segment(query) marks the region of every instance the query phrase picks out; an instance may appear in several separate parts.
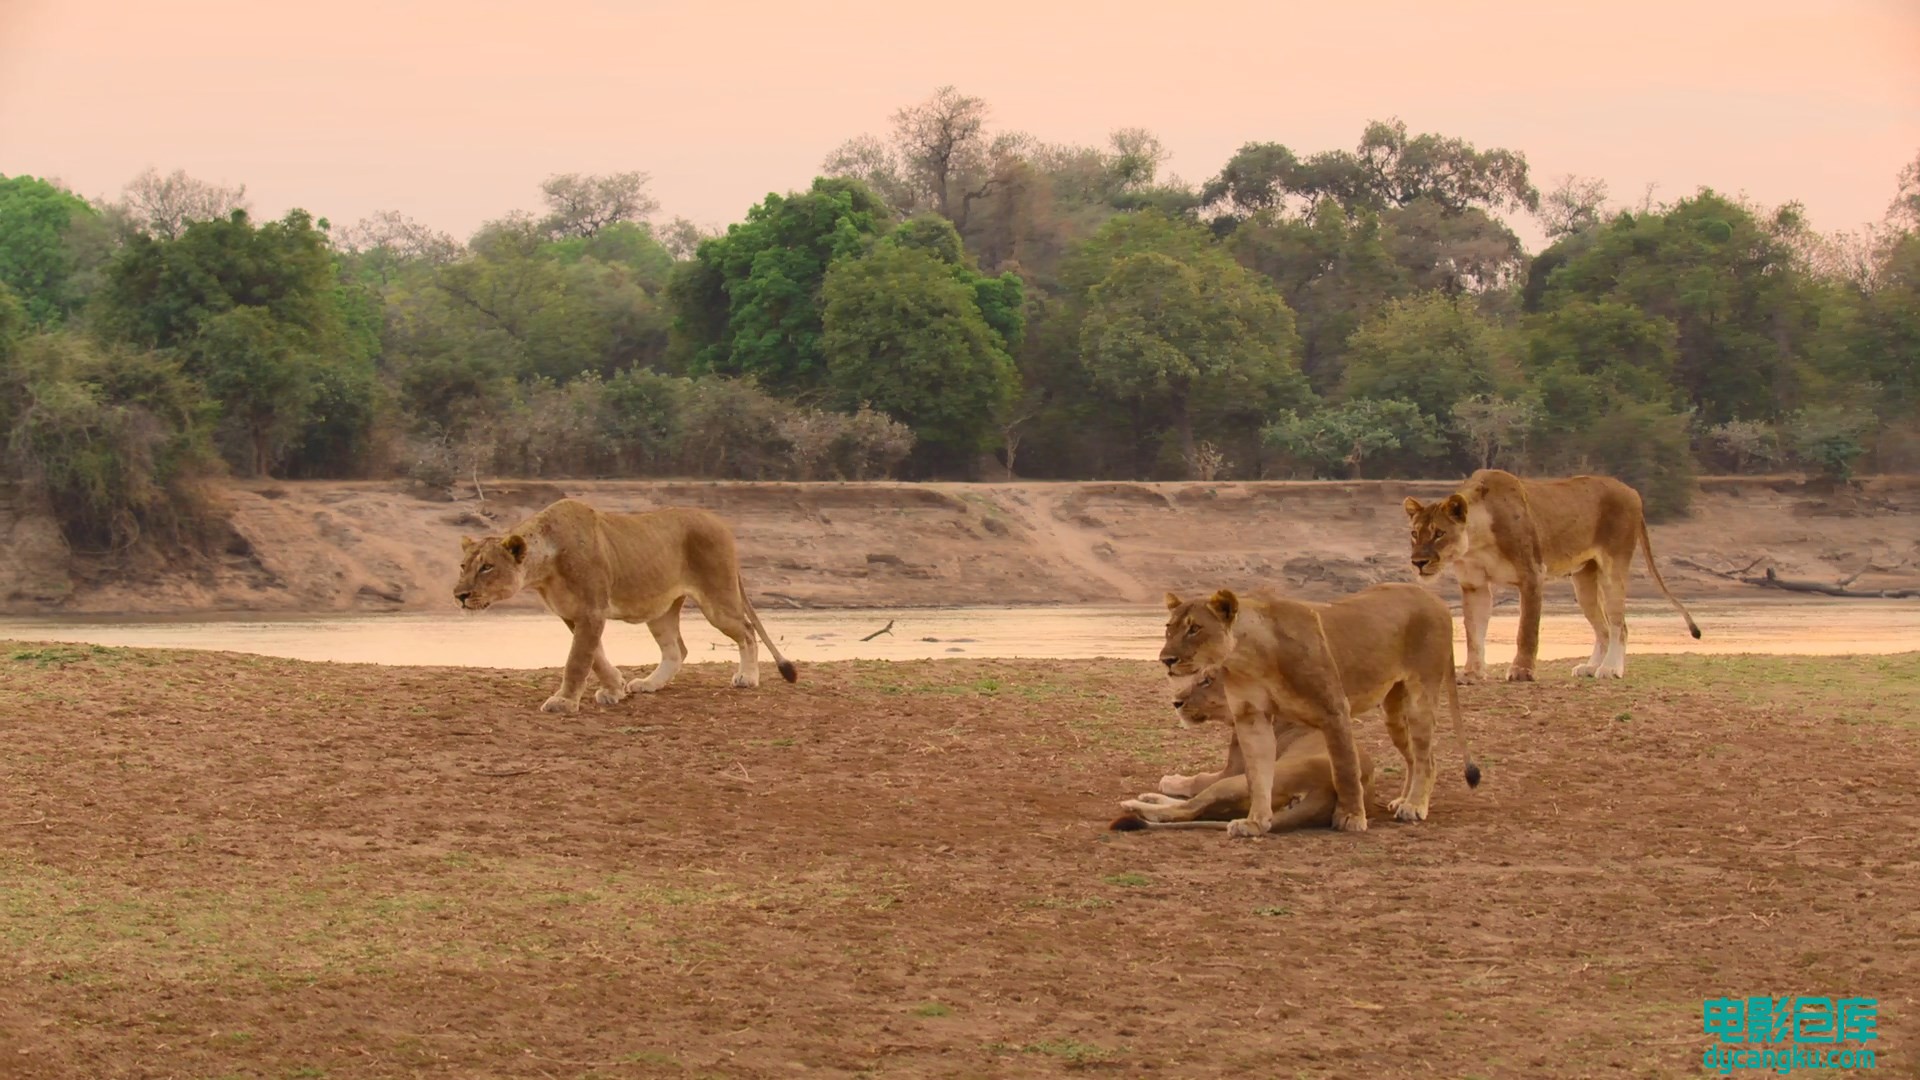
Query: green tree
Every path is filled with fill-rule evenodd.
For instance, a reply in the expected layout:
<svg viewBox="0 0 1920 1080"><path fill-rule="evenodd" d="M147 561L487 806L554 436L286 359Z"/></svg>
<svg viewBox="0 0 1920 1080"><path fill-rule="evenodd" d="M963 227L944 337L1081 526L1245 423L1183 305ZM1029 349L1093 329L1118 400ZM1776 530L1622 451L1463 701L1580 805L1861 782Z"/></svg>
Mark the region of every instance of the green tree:
<svg viewBox="0 0 1920 1080"><path fill-rule="evenodd" d="M803 195L770 195L723 236L700 243L695 259L676 265L668 294L677 349L692 372L752 376L773 392L788 393L817 389L826 380L820 291L829 268L837 259L860 255L887 224L887 210L873 194L855 180L819 178Z"/></svg>
<svg viewBox="0 0 1920 1080"><path fill-rule="evenodd" d="M912 244L883 244L867 257L839 261L826 277L823 350L828 364L828 384L838 404L848 411L866 403L912 428L921 447L945 467L964 465L990 442L998 413L1017 390L1017 378L1004 336L987 322L965 269L943 261L932 249Z"/></svg>
<svg viewBox="0 0 1920 1080"><path fill-rule="evenodd" d="M1346 471L1349 478L1361 478L1364 459L1388 451L1405 449L1422 456L1434 453L1442 444L1439 426L1414 403L1401 399L1358 399L1303 415L1289 409L1262 431L1267 444L1324 472Z"/></svg>
<svg viewBox="0 0 1920 1080"><path fill-rule="evenodd" d="M1414 402L1424 415L1437 421L1450 415L1454 404L1467 397L1500 391L1510 349L1505 332L1464 301L1433 292L1388 303L1350 338L1344 393L1349 398L1403 399Z"/></svg>
<svg viewBox="0 0 1920 1080"><path fill-rule="evenodd" d="M1526 366L1535 373L1557 366L1596 379L1611 392L1642 401L1674 403L1678 395L1673 381L1676 369L1677 333L1672 322L1632 304L1610 301L1569 300L1542 314L1527 317L1524 324Z"/></svg>
<svg viewBox="0 0 1920 1080"><path fill-rule="evenodd" d="M1304 159L1279 143L1246 143L1200 194L1204 202L1243 216L1284 207L1289 199L1303 200L1308 207L1327 197L1352 211L1364 208L1380 211L1428 200L1450 216L1469 210L1536 209L1541 197L1530 181L1524 154L1502 149L1479 151L1464 140L1432 134L1409 136L1405 124L1397 119L1369 123L1354 151L1328 151Z"/></svg>
<svg viewBox="0 0 1920 1080"><path fill-rule="evenodd" d="M1168 417L1189 470L1196 463L1195 414L1198 397L1262 404L1305 392L1293 361L1297 345L1292 312L1265 282L1215 252L1189 263L1160 251L1125 255L1090 292L1080 334L1080 355L1094 385L1109 397L1142 412L1149 408Z"/></svg>
<svg viewBox="0 0 1920 1080"><path fill-rule="evenodd" d="M75 279L81 269L70 242L77 223L83 228L96 220L99 214L83 200L47 182L30 176L0 177L0 284L12 289L22 303L27 317L39 325L62 321L76 309L80 301Z"/></svg>
<svg viewBox="0 0 1920 1080"><path fill-rule="evenodd" d="M25 312L4 286L0 286L0 465L6 478L31 485L43 492L66 541L75 551L96 554L123 552L135 548L198 547L215 513L199 482L219 469L209 443L209 412L192 381L174 361L155 352L102 345L75 332L23 333Z"/></svg>
<svg viewBox="0 0 1920 1080"><path fill-rule="evenodd" d="M1343 380L1347 345L1356 328L1388 299L1413 292L1409 277L1387 249L1388 234L1378 214L1366 209L1351 217L1329 199L1311 214L1300 218L1264 213L1233 231L1228 245L1240 263L1269 277L1297 316L1301 340L1300 365L1320 395L1335 393Z"/></svg>
<svg viewBox="0 0 1920 1080"><path fill-rule="evenodd" d="M101 327L137 348L154 349L179 360L186 374L200 381L220 411L228 459L254 476L283 465L298 446L326 446L328 437L312 438L310 427L331 422L313 407L325 397L337 421L349 414L367 415L371 410L373 354L378 345L370 313L355 311L355 293L343 288L327 236L304 211L294 210L282 219L256 227L241 210L224 219L190 222L175 239L135 234L116 257L96 307ZM344 463L308 461L303 472L337 471Z"/></svg>
<svg viewBox="0 0 1920 1080"><path fill-rule="evenodd" d="M1795 454L1801 461L1818 469L1825 479L1844 482L1851 478L1853 465L1866 451L1865 440L1874 427L1874 417L1866 410L1838 404L1822 404L1797 411L1790 419L1789 429Z"/></svg>
<svg viewBox="0 0 1920 1080"><path fill-rule="evenodd" d="M1552 311L1582 301L1627 304L1676 328L1672 380L1707 424L1734 419L1776 419L1792 409L1805 388L1802 355L1817 328L1817 312L1785 234L1798 226L1791 207L1765 221L1743 206L1705 189L1661 212L1620 215L1600 229L1569 238L1543 254L1541 262L1555 264L1543 282L1529 287L1540 310Z"/></svg>

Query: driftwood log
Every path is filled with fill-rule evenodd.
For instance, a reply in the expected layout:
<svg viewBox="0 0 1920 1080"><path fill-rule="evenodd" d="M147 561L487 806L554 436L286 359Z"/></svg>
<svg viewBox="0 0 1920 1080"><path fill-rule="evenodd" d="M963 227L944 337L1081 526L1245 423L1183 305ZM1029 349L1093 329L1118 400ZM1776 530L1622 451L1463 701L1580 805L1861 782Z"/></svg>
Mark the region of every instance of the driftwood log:
<svg viewBox="0 0 1920 1080"><path fill-rule="evenodd" d="M1836 597L1898 599L1920 597L1920 587L1913 587L1894 589L1853 589L1843 584L1835 585L1801 579L1780 578L1770 566L1762 577L1738 577L1742 583L1794 592L1810 593Z"/></svg>
<svg viewBox="0 0 1920 1080"><path fill-rule="evenodd" d="M1867 598L1890 599L1920 598L1920 586L1888 589L1856 589L1848 587L1866 571L1854 573L1834 584L1801 579L1779 577L1773 567L1768 567L1760 577L1747 576L1764 559L1755 559L1744 567L1729 569L1711 567L1684 557L1676 557L1673 562L1726 579L1751 585L1788 591L1847 598ZM1874 565L1868 569L1883 572L1898 568Z"/></svg>

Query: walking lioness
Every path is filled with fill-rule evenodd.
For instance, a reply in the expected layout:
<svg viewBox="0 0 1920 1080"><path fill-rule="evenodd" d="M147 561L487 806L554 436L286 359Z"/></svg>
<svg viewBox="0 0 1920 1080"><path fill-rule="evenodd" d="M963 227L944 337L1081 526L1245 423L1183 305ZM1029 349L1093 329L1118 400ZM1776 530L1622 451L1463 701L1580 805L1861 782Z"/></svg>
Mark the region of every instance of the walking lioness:
<svg viewBox="0 0 1920 1080"><path fill-rule="evenodd" d="M1248 815L1248 784L1237 739L1231 739L1227 766L1219 773L1192 777L1170 776L1162 779L1160 791L1141 794L1120 804L1127 813L1110 824L1115 831L1171 828L1228 829L1230 820ZM1271 832L1330 825L1336 804L1331 765L1323 733L1295 722L1276 724L1277 757L1274 766ZM1183 726L1193 727L1212 721L1231 721L1220 668L1202 670L1175 698L1175 711ZM1370 793L1375 784L1375 769L1370 753L1359 747L1362 787Z"/></svg>
<svg viewBox="0 0 1920 1080"><path fill-rule="evenodd" d="M709 622L739 646L739 665L732 681L735 687L758 686L757 634L772 653L782 678L795 683L798 674L773 643L747 598L731 531L719 517L700 509L672 508L644 513L605 513L577 500L561 499L516 525L505 537L463 538L464 558L454 597L464 610L479 611L532 587L550 611L562 618L574 636L559 689L541 705L542 712L575 713L590 671L602 684L595 696L599 704L616 704L630 692L655 692L668 683L687 656L678 621L684 601L691 596ZM608 619L646 623L661 650L661 663L643 680L625 681L606 655L601 639Z"/></svg>
<svg viewBox="0 0 1920 1080"><path fill-rule="evenodd" d="M1170 592L1165 599L1170 614L1160 658L1172 676L1189 676L1217 666L1248 781L1248 817L1231 822L1229 836L1258 836L1272 825L1277 720L1290 720L1318 729L1326 740L1337 803L1330 822L1335 829L1361 832L1367 824L1359 753L1351 730L1351 716L1382 706L1392 740L1407 764L1402 794L1387 805L1398 821L1425 820L1438 770L1432 754L1433 712L1443 695L1448 703L1469 786L1477 786L1480 771L1467 752L1453 676L1451 615L1444 603L1420 586L1390 582L1328 604L1308 604L1262 590L1240 597L1228 590L1187 601Z"/></svg>
<svg viewBox="0 0 1920 1080"><path fill-rule="evenodd" d="M1575 676L1624 678L1626 584L1636 549L1643 551L1653 582L1680 613L1695 640L1702 634L1684 605L1668 590L1652 554L1640 494L1617 479L1584 475L1561 480L1523 480L1502 470L1477 470L1455 494L1426 505L1409 496L1404 503L1411 530L1411 563L1423 579L1452 568L1461 590L1467 654L1463 677L1474 682L1486 678L1485 638L1493 604L1491 585L1509 585L1519 589L1520 617L1515 656L1506 678L1511 681L1533 681L1537 660L1544 579L1572 575L1577 601L1596 635L1590 659L1572 669Z"/></svg>

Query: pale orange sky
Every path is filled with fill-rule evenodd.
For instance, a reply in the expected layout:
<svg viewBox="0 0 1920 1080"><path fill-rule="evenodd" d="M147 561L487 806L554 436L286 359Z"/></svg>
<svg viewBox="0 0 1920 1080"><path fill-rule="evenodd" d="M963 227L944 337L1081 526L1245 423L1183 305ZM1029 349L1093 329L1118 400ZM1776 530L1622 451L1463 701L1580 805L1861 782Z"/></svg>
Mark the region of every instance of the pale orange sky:
<svg viewBox="0 0 1920 1080"><path fill-rule="evenodd" d="M994 127L1023 129L1049 141L1100 142L1116 126L1148 127L1173 151L1172 172L1204 181L1244 142L1271 139L1305 152L1353 145L1367 119L1398 115L1412 128L1525 152L1541 188L1568 171L1607 180L1617 201L1637 203L1647 182L1666 200L1706 184L1769 204L1799 198L1819 229L1852 228L1882 215L1900 168L1920 150L1920 0L1620 0L1610 3L1493 0L1209 3L1180 18L1178 4L1129 0L1077 4L988 0L949 4L421 0L240 3L236 0L0 0L0 173L57 176L87 194L111 194L147 165L246 186L257 212L275 216L296 205L344 224L390 207L463 237L486 218L538 205L538 181L556 171L646 170L664 211L721 226L769 192L805 186L827 152L850 135L885 131L891 113L947 82L989 101ZM1514 220L1532 247L1537 228Z"/></svg>

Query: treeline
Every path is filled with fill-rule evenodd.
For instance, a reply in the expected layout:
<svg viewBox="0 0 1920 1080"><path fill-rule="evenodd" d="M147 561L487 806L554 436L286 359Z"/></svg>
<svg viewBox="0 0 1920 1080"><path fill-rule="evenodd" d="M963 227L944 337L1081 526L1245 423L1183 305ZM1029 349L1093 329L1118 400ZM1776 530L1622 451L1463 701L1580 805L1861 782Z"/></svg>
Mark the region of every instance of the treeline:
<svg viewBox="0 0 1920 1080"><path fill-rule="evenodd" d="M348 477L409 475L437 485L481 474L532 476L1213 478L1452 475L1489 463L1544 474L1602 470L1640 486L1656 514L1683 510L1695 471L1909 469L1920 459L1920 159L1898 176L1886 221L1851 234L1816 235L1793 204L1769 210L1706 189L1669 204L1615 207L1600 184L1568 177L1541 193L1522 154L1374 122L1353 149L1303 154L1277 143L1249 143L1202 185L1163 175L1165 153L1150 133L1125 128L1104 147L1061 146L990 128L985 103L946 88L830 153L807 191L769 195L720 236L660 215L643 173L553 176L541 188L543 211L507 213L463 242L392 212L343 228L300 211L256 222L242 190L149 171L114 199L85 199L45 179L0 177L0 421L7 477L42 488L73 545L94 550L196 541L208 476ZM1551 242L1529 256L1504 215L1533 214Z"/></svg>

